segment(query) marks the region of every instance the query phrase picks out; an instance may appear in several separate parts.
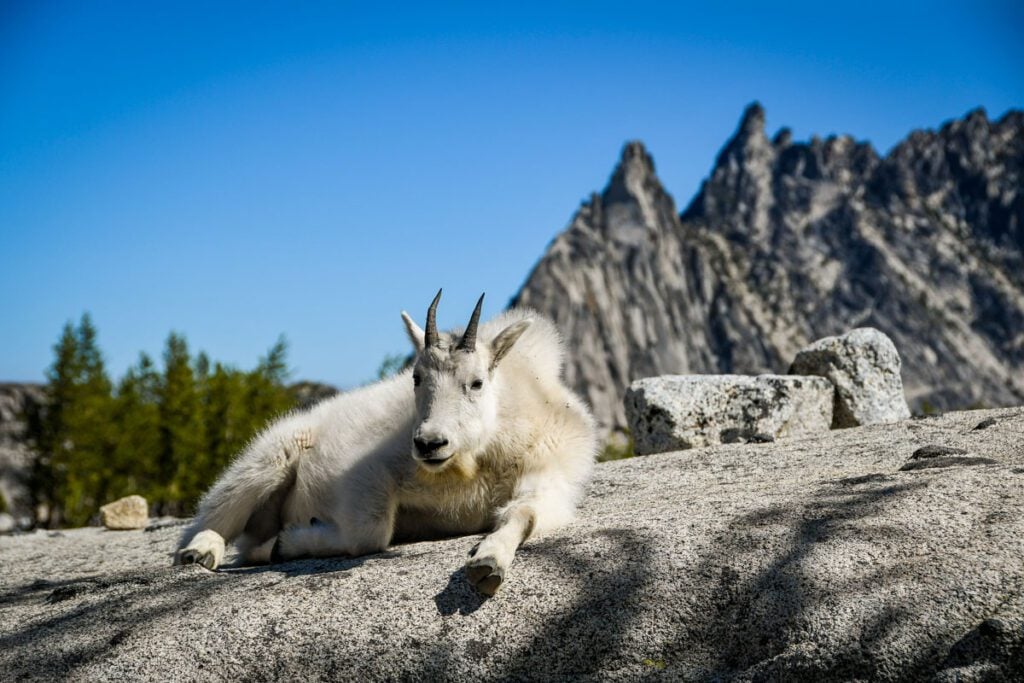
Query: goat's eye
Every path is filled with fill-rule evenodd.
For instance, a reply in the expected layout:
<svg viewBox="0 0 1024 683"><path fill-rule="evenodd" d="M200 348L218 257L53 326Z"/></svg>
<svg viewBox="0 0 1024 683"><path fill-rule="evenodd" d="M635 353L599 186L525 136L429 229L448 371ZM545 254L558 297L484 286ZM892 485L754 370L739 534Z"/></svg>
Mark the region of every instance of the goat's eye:
<svg viewBox="0 0 1024 683"><path fill-rule="evenodd" d="M482 389L483 385L483 381L482 379L478 379L474 381L473 381L471 385L471 389L476 390L478 390Z"/></svg>
<svg viewBox="0 0 1024 683"><path fill-rule="evenodd" d="M421 378L419 374L414 374L413 377L414 386L419 386L421 382Z"/></svg>

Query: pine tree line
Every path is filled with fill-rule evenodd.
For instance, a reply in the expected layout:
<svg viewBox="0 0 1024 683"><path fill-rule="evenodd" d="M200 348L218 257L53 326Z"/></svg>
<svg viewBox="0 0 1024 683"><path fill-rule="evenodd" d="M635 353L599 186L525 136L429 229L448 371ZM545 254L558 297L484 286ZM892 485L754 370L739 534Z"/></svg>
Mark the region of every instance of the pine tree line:
<svg viewBox="0 0 1024 683"><path fill-rule="evenodd" d="M171 332L167 340L160 369L144 352L115 386L106 372L94 325L86 313L77 326L67 323L54 349L55 359L47 374L48 404L45 411L29 421L30 438L38 454L30 486L41 525L52 527L86 525L103 503L134 493L143 494L159 514L189 514L203 492L227 464L270 419L294 407L294 400L287 387L286 341L279 339L253 370L246 372L210 360L203 352L191 357L185 337Z"/></svg>

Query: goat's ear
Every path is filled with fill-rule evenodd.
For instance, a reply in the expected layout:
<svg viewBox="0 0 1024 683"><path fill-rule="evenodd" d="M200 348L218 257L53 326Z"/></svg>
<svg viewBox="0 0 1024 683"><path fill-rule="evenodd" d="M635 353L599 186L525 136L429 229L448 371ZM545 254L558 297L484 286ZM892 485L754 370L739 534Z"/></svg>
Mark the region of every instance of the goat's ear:
<svg viewBox="0 0 1024 683"><path fill-rule="evenodd" d="M502 330L494 339L491 343L491 351L492 355L491 366L492 370L511 349L516 342L520 337L532 323L532 319L525 319L509 326Z"/></svg>
<svg viewBox="0 0 1024 683"><path fill-rule="evenodd" d="M405 325L408 336L417 352L421 352L424 347L424 342L425 334L423 329L419 327L405 311L401 311L401 316Z"/></svg>

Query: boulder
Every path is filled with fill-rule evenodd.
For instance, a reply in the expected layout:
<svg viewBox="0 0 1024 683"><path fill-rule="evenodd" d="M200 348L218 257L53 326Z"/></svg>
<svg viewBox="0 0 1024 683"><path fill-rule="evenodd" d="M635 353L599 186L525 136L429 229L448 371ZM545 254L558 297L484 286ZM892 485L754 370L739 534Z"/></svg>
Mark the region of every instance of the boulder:
<svg viewBox="0 0 1024 683"><path fill-rule="evenodd" d="M835 385L835 401L832 426L838 428L899 421L910 417L910 411L904 396L901 374L901 359L892 340L879 330L872 328L857 328L843 335L823 338L800 350L790 368L790 373L796 375L815 375L828 378Z"/></svg>
<svg viewBox="0 0 1024 683"><path fill-rule="evenodd" d="M17 523L15 518L11 514L4 512L0 512L0 534L4 534L13 531L17 528Z"/></svg>
<svg viewBox="0 0 1024 683"><path fill-rule="evenodd" d="M480 535L392 547L386 552L359 558L316 559L210 572L198 566L171 567L171 557L182 527L157 525L145 533L109 534L97 528L0 536L0 669L3 680L204 680L631 680L938 681L1018 680L1024 665L1024 552L1024 409L945 414L938 418L817 433L810 437L757 445L737 444L600 463L574 523L524 544L497 595L486 600L473 591L460 568ZM900 472L916 451L927 445L953 447L993 461ZM985 430L970 430L985 417L998 421Z"/></svg>
<svg viewBox="0 0 1024 683"><path fill-rule="evenodd" d="M635 452L640 455L731 442L761 442L828 430L832 421L833 385L823 378L773 375L746 376L736 375L682 375L645 378L632 383L624 399L628 423L635 442Z"/></svg>
<svg viewBox="0 0 1024 683"><path fill-rule="evenodd" d="M148 505L146 499L139 495L131 495L105 505L100 508L100 520L102 525L111 530L128 530L144 528L148 522Z"/></svg>

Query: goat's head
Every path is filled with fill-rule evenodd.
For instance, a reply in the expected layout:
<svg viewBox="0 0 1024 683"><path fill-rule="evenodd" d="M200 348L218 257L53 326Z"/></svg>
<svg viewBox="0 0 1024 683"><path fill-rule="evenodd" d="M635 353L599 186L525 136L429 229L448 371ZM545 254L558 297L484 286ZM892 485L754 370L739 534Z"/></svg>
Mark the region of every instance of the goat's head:
<svg viewBox="0 0 1024 683"><path fill-rule="evenodd" d="M513 323L488 340L477 340L483 296L479 299L464 332L458 335L437 332L436 311L441 294L439 290L428 310L425 330L420 328L405 311L401 314L409 336L417 351L413 372L417 416L413 432L412 456L428 471L439 471L458 458L473 459L488 445L498 426L498 392L496 368L530 324L529 319Z"/></svg>

